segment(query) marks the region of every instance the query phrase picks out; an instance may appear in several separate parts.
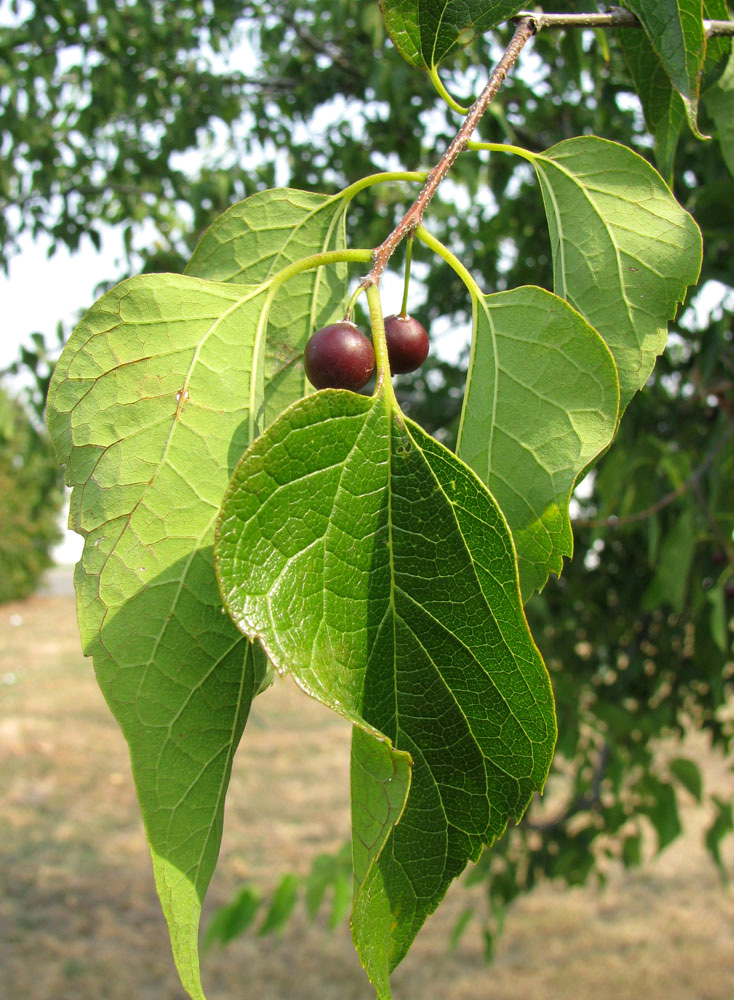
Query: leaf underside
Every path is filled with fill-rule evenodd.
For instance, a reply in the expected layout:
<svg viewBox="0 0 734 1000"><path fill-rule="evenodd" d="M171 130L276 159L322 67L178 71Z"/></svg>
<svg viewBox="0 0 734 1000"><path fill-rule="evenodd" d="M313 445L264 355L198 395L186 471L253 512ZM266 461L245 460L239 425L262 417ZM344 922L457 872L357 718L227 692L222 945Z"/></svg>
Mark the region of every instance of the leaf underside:
<svg viewBox="0 0 734 1000"><path fill-rule="evenodd" d="M508 521L517 552L523 600L545 585L550 571L560 575L564 556L572 556L573 540L568 508L577 477L610 443L616 430L619 396L617 373L611 353L598 333L564 299L533 286L473 299L473 341L457 453L490 489Z"/></svg>
<svg viewBox="0 0 734 1000"><path fill-rule="evenodd" d="M555 741L554 709L548 676L524 620L511 534L491 495L467 466L413 424L392 411L383 399L327 390L294 404L250 447L235 471L223 505L216 548L217 569L227 609L245 634L260 639L277 668L290 671L305 690L351 720L361 730L353 740L353 837L357 888L353 914L355 944L380 997L389 997L389 973L402 958L422 923L469 860L503 832L509 818L522 816L533 790L543 787Z"/></svg>
<svg viewBox="0 0 734 1000"><path fill-rule="evenodd" d="M300 275L277 294L271 310L275 333L266 347L269 277L294 259L343 245L343 205L340 199L278 190L262 193L229 210L204 236L188 269L216 280L184 275L146 275L123 282L94 305L73 333L56 369L49 394L48 421L57 454L73 487L70 525L85 537L84 553L75 575L80 629L85 653L93 656L100 686L129 744L132 768L174 956L183 985L195 1000L204 997L199 977L197 936L202 901L218 855L231 760L244 727L252 696L261 688L266 670L265 656L241 636L224 613L213 568L214 521L233 467L263 422L303 393L303 375L294 362L316 322L329 322L346 290L342 266Z"/></svg>
<svg viewBox="0 0 734 1000"><path fill-rule="evenodd" d="M49 398L49 423L60 460L66 463L69 482L73 487L71 525L85 537L84 553L75 573L79 621L84 652L93 656L98 682L126 738L159 891L181 978L193 997L201 997L196 941L201 903L218 854L226 789L233 756L265 664L222 613L212 563L213 522L226 484L233 440L240 452L247 444L248 409L235 405L238 383L248 384L255 369L252 344L241 344L240 322L259 305L263 293L171 275L137 277L118 286L95 305L74 332L56 370Z"/></svg>
<svg viewBox="0 0 734 1000"><path fill-rule="evenodd" d="M657 166L665 180L670 183L673 173L675 155L681 131L686 121L685 107L681 96L673 87L668 75L644 32L620 29L617 34L642 105L646 123L655 140L655 156Z"/></svg>
<svg viewBox="0 0 734 1000"><path fill-rule="evenodd" d="M554 291L577 309L605 340L617 365L620 389L620 417L635 392L643 387L667 339L667 325L685 296L687 287L697 282L702 260L702 236L693 218L677 202L654 168L629 148L594 136L565 140L532 158L542 191L550 233L554 268Z"/></svg>

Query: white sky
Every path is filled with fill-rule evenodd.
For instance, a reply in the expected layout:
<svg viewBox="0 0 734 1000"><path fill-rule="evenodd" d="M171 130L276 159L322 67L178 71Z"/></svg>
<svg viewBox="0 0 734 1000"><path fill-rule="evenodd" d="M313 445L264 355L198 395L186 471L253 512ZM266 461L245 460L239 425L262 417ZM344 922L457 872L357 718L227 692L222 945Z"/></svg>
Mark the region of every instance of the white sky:
<svg viewBox="0 0 734 1000"><path fill-rule="evenodd" d="M29 334L37 330L44 333L50 345L59 321L64 321L68 329L73 326L80 310L85 311L95 300L94 288L100 281L109 279L122 271L115 262L122 257L122 243L118 235L112 229L105 235L100 253L90 243L75 254L61 248L50 259L47 255L47 241L35 243L29 238L23 238L21 252L11 260L8 275L0 275L0 300L5 325L0 336L0 369L16 359L21 345L28 342Z"/></svg>

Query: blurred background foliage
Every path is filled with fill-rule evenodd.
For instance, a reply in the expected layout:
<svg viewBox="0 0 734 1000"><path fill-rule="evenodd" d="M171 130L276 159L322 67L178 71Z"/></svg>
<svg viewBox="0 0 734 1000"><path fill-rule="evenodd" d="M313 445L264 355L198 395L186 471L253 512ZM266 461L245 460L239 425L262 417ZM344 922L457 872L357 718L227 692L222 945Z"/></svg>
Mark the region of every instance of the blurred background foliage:
<svg viewBox="0 0 734 1000"><path fill-rule="evenodd" d="M62 537L58 521L63 501L63 471L58 466L44 427L20 400L14 398L0 381L0 603L23 598L33 593L43 573L51 564L50 549Z"/></svg>
<svg viewBox="0 0 734 1000"><path fill-rule="evenodd" d="M559 715L559 747L549 785L553 806L535 808L467 873L467 881L486 884L488 904L480 916L467 909L456 934L477 915L483 920L489 956L507 904L546 877L577 885L602 876L609 857L631 867L647 859L646 830L660 851L678 835L680 794L708 803L711 819L705 842L724 878L721 844L734 830L733 801L710 797L696 763L668 747L692 729L704 731L711 745L730 755L733 737L734 507L734 193L732 131L719 125L734 116L734 91L717 82L728 57L728 43L718 43L716 65L708 66L699 123L714 139L701 143L687 129L645 120L618 32L544 31L531 44L479 128L478 138L541 150L567 137L591 133L624 143L655 163L656 152L678 198L704 230L705 253L701 283L681 311L648 386L628 407L617 439L575 500L575 560L527 606L531 627L552 674ZM429 169L456 132L460 120L438 99L427 76L405 64L385 37L377 3L354 0L183 0L177 4L71 0L6 3L10 15L0 31L0 263L7 266L23 234L50 238L53 247L99 246L104 227L122 227L126 256L122 271L181 270L203 229L226 207L262 188L280 185L331 192L380 169ZM551 254L541 199L530 168L511 156L464 153L431 205L426 226L457 253L487 293L525 283L551 287ZM397 384L406 411L450 446L455 438L464 380L462 358L470 303L456 274L417 246L411 311L432 331L455 332L458 343ZM329 890L335 915L343 914L345 856L318 859L306 880L287 874L270 902L246 885L211 925L208 942L228 940L263 913L260 929L278 929L303 894L312 913ZM26 481L16 465L18 453L50 496L58 486L40 430L4 395L6 438L0 434L0 475ZM401 185L373 189L356 200L350 219L350 244L370 247L379 244L415 194ZM509 24L477 42L441 71L448 90L464 103L478 93L511 31ZM30 339L16 366L42 408L53 338L45 332ZM33 501L29 494L17 533L31 532ZM562 11L595 6L561 1L547 8Z"/></svg>

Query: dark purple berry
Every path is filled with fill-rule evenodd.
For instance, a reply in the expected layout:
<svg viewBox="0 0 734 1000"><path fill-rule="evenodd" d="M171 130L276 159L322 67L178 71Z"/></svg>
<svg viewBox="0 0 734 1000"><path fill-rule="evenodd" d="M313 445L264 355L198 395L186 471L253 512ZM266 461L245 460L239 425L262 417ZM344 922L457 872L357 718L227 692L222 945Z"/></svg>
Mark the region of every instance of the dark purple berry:
<svg viewBox="0 0 734 1000"><path fill-rule="evenodd" d="M317 389L340 388L358 391L366 385L375 368L375 356L371 341L351 322L347 320L324 327L314 333L307 343L304 354L305 371L309 380Z"/></svg>
<svg viewBox="0 0 734 1000"><path fill-rule="evenodd" d="M429 337L424 327L415 319L406 315L392 315L385 318L385 330L390 367L393 374L405 374L417 370L425 360L429 351Z"/></svg>

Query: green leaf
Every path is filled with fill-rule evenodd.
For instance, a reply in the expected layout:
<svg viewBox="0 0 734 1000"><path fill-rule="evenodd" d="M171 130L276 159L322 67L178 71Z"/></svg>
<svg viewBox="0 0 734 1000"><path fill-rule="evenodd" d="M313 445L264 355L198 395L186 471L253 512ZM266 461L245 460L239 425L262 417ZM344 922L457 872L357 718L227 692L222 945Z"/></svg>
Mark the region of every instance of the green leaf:
<svg viewBox="0 0 734 1000"><path fill-rule="evenodd" d="M521 603L512 540L502 514L481 482L462 462L400 414L380 392L373 398L327 389L292 405L248 450L235 471L222 508L216 548L217 569L227 609L244 633L260 637L277 669L290 671L302 688L353 722L353 846L356 895L352 921L357 949L381 998L390 996L388 976L454 877L503 831L509 818L522 816L532 793L544 785L556 737L553 701L548 676L528 630Z"/></svg>
<svg viewBox="0 0 734 1000"><path fill-rule="evenodd" d="M218 908L213 914L206 931L202 944L202 952L206 951L215 943L225 945L243 933L252 923L262 902L262 896L257 890L249 886L244 886L230 904Z"/></svg>
<svg viewBox="0 0 734 1000"><path fill-rule="evenodd" d="M568 509L575 482L584 468L610 444L616 429L619 395L616 366L609 350L597 332L561 298L539 288L529 286L487 296L473 295L474 335L457 452L489 488L508 520L517 552L523 600L544 586L550 571L560 575L564 557L573 555L573 538Z"/></svg>
<svg viewBox="0 0 734 1000"><path fill-rule="evenodd" d="M644 385L667 338L667 325L685 295L687 286L697 282L702 260L702 240L696 222L676 201L656 171L642 158L624 146L594 137L581 137L563 141L541 154L525 154L532 160L541 186L549 227L553 254L555 291L573 305L603 337L615 358L620 381L620 417L634 393Z"/></svg>
<svg viewBox="0 0 734 1000"><path fill-rule="evenodd" d="M267 281L283 268L309 255L345 247L345 214L350 202L349 193L334 196L283 188L260 192L233 206L215 220L201 238L185 272L196 277L240 284L253 284ZM343 307L347 278L346 265L342 263L296 275L279 290L269 312L265 364L265 377L269 385L264 424L268 424L287 406L310 391L300 359L306 342L315 330L335 320Z"/></svg>
<svg viewBox="0 0 734 1000"><path fill-rule="evenodd" d="M197 939L202 900L215 865L221 837L225 794L234 753L265 670L263 655L239 635L222 613L212 561L214 522L232 464L249 442L254 415L260 406L262 378L254 334L267 292L260 286L230 286L177 275L146 275L123 282L95 304L72 334L55 372L49 395L49 425L59 460L65 464L72 493L71 525L85 537L84 552L75 574L79 623L85 655L93 655L98 682L129 744L132 767L159 891L181 980L193 998L203 997L198 970Z"/></svg>
<svg viewBox="0 0 734 1000"><path fill-rule="evenodd" d="M469 924L476 915L475 911L472 907L467 907L461 912L452 929L449 940L449 952L455 951Z"/></svg>
<svg viewBox="0 0 734 1000"><path fill-rule="evenodd" d="M313 919L321 905L328 889L332 887L334 895L329 923L332 928L345 916L351 902L351 884L352 868L351 847L347 841L336 854L321 854L314 859L306 882L305 899L307 914ZM343 903L343 890L346 885L347 901L345 910Z"/></svg>
<svg viewBox="0 0 734 1000"><path fill-rule="evenodd" d="M705 843L720 873L722 880L728 882L728 876L727 867L721 854L721 841L734 831L734 803L720 799L716 796L712 796L717 811L714 819L705 836Z"/></svg>
<svg viewBox="0 0 734 1000"><path fill-rule="evenodd" d="M413 757L355 725L353 732L351 762L352 837L354 881L354 900L351 922L354 943L367 974L381 998L390 996L389 974L404 955L427 914L420 909L416 914L415 893L410 884L422 874L424 880L441 861L440 850L430 849L421 874L414 834L399 842L397 854L398 865L405 854L407 864L413 861L414 872L405 873L402 883L394 888L394 875L389 885L382 876L380 864L394 828L401 818L407 805L412 776ZM425 832L432 841L436 822L436 806L424 781L416 790L412 804L419 807L428 790L428 805L422 805L430 818ZM431 883L435 897L434 909L444 894ZM396 949L395 941L401 933L404 937L402 954ZM439 830L439 844L445 848L445 838ZM406 896L408 904L407 912L400 912ZM393 655L393 670L397 671L397 656ZM416 819L409 813L408 820L412 825ZM417 916L417 927L410 921Z"/></svg>
<svg viewBox="0 0 734 1000"><path fill-rule="evenodd" d="M677 520L662 542L655 574L643 596L643 608L648 611L668 602L678 614L683 609L696 542L692 513L690 508L686 508Z"/></svg>
<svg viewBox="0 0 734 1000"><path fill-rule="evenodd" d="M333 875L332 869L333 857L325 854L319 856L315 859L306 882L305 895L306 910L311 919L315 916L322 903L327 890L332 883Z"/></svg>
<svg viewBox="0 0 734 1000"><path fill-rule="evenodd" d="M705 104L714 121L723 157L730 172L734 177L734 53L730 58L725 71L721 78L706 94L704 98Z"/></svg>
<svg viewBox="0 0 734 1000"><path fill-rule="evenodd" d="M710 606L710 624L711 638L720 651L726 655L728 649L726 604L725 581L723 577L705 596Z"/></svg>
<svg viewBox="0 0 734 1000"><path fill-rule="evenodd" d="M522 8L522 4L512 0L379 0L387 31L402 57L413 66L432 70L456 48L468 45L478 36L510 18Z"/></svg>
<svg viewBox="0 0 734 1000"><path fill-rule="evenodd" d="M703 11L702 0L657 0L653 4L647 0L624 0L623 5L637 16L643 26L650 43L661 62L675 89L682 97L690 126L695 135L703 139L697 125L697 113L700 79L706 51L706 40L703 22Z"/></svg>
<svg viewBox="0 0 734 1000"><path fill-rule="evenodd" d="M682 831L674 789L670 784L661 781L652 774L646 774L635 787L645 796L645 804L641 805L639 811L650 819L657 835L659 852L669 845Z"/></svg>
<svg viewBox="0 0 734 1000"><path fill-rule="evenodd" d="M700 85L700 92L703 96L709 88L715 84L725 71L729 57L732 51L732 37L719 35L708 38L706 42L706 55ZM703 15L705 19L720 20L729 20L731 16L727 0L703 0Z"/></svg>
<svg viewBox="0 0 734 1000"><path fill-rule="evenodd" d="M674 758L668 765L671 772L699 803L702 801L702 778L700 770L697 764L692 760L685 758Z"/></svg>
<svg viewBox="0 0 734 1000"><path fill-rule="evenodd" d="M668 184L672 186L673 171L676 151L681 131L686 120L686 108L681 96L674 88L664 66L644 32L619 28L617 35L627 61L636 89L641 101L646 123L655 140L655 155L658 168ZM700 86L701 94L716 81L723 71L730 48L730 38L713 38L708 41ZM704 16L713 19L728 19L726 0L707 0L704 4Z"/></svg>
<svg viewBox="0 0 734 1000"><path fill-rule="evenodd" d="M641 835L639 831L625 837L622 843L622 859L623 863L626 868L638 867L642 863Z"/></svg>
<svg viewBox="0 0 734 1000"><path fill-rule="evenodd" d="M350 862L349 869L349 874L342 873L336 878L333 888L332 906L329 916L329 927L332 931L345 919L350 910L352 903L352 871Z"/></svg>
<svg viewBox="0 0 734 1000"><path fill-rule="evenodd" d="M299 888L301 881L295 874L287 874L282 878L277 887L270 906L258 931L261 936L281 930L291 913L297 901Z"/></svg>
<svg viewBox="0 0 734 1000"><path fill-rule="evenodd" d="M672 184L675 155L681 131L686 120L686 113L682 98L673 88L668 75L645 34L639 30L619 29L617 33L639 97L641 101L646 123L655 140L655 159L660 172L668 184Z"/></svg>

